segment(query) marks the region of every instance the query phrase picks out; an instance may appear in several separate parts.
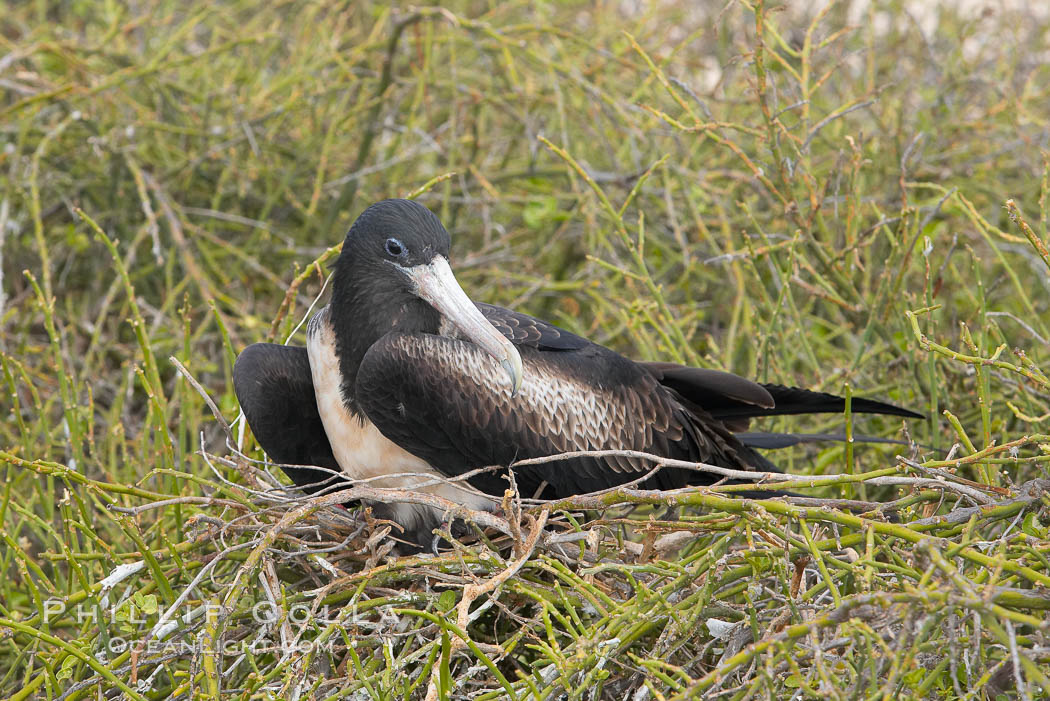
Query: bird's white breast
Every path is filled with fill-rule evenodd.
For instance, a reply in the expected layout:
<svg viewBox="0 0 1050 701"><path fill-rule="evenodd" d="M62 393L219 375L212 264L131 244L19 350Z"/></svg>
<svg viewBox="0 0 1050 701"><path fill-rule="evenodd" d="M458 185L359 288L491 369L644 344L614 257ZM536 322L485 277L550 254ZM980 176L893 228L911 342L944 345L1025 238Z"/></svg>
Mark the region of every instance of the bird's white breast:
<svg viewBox="0 0 1050 701"><path fill-rule="evenodd" d="M329 322L329 309L327 305L313 317L308 326L307 347L316 402L325 431L340 469L352 480L359 480L371 487L415 490L434 494L475 509L491 506L492 500L468 487L449 484L444 476L422 459L408 452L387 438L365 416L353 416L347 409L342 397L340 373L333 330Z"/></svg>

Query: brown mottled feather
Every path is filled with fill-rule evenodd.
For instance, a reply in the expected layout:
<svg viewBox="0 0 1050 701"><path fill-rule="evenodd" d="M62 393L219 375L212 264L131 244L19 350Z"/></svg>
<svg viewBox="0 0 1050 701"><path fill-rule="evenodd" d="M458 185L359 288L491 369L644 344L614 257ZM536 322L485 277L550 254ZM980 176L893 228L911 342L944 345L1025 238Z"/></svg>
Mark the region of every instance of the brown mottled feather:
<svg viewBox="0 0 1050 701"><path fill-rule="evenodd" d="M512 397L503 372L489 356L472 344L453 338L424 334L390 334L376 343L361 362L356 389L365 413L384 435L421 457L442 472L453 475L488 465L507 465L516 460L579 450L638 450L676 458L712 462L747 469L746 451L716 420L705 426L677 400L675 392L661 385L650 372L612 351L587 342L579 348L557 352L536 348L549 336L533 324L508 325L527 345L518 346L524 365L524 383L517 396ZM617 456L603 459L581 458L515 471L523 493L530 493L544 480L558 493L576 493L610 487L636 478L650 466L641 460ZM663 470L651 486L682 487L693 473ZM490 476L476 480L476 487L499 492L503 483ZM411 408L405 417L390 409L401 403ZM553 339L566 344L565 336ZM458 390L469 387L465 397Z"/></svg>

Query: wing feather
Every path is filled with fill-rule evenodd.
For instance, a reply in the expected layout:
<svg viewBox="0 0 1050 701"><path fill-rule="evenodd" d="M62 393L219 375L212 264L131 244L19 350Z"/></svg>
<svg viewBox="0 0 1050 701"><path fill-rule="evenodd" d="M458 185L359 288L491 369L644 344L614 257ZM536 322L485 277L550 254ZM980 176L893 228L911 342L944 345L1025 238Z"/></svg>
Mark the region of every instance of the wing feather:
<svg viewBox="0 0 1050 701"><path fill-rule="evenodd" d="M340 472L317 409L306 348L256 342L239 354L234 367L234 388L245 417L257 440L272 460L280 464L303 466L283 469L296 484L310 494L331 487L332 471ZM311 469L307 466L317 466L327 470Z"/></svg>
<svg viewBox="0 0 1050 701"><path fill-rule="evenodd" d="M478 302L474 303L492 325L518 346L550 351L567 351L583 349L594 344L586 339L549 323L528 315L493 305Z"/></svg>
<svg viewBox="0 0 1050 701"><path fill-rule="evenodd" d="M523 387L513 398L500 365L473 344L446 336L391 333L373 345L362 361L357 378L356 394L366 415L385 436L446 474L457 475L476 468L579 450L640 450L673 458L734 463L738 467L748 466L732 449L739 444L713 419L708 427L681 406L673 394L640 366L608 349L590 343L580 348L545 351L532 344L518 345L524 365ZM649 467L645 461L619 456L604 459L578 458L519 469L515 475L522 493L532 493L545 480L557 494L580 493L610 487L636 478ZM683 486L694 473L663 469L650 486L664 488ZM474 480L476 487L500 494L507 484L501 478L491 475Z"/></svg>

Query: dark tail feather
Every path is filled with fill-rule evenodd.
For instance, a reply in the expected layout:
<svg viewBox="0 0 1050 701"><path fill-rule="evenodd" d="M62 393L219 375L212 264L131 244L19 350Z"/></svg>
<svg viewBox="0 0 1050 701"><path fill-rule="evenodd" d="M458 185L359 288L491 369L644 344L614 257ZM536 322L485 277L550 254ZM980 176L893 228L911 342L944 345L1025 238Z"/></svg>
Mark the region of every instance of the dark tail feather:
<svg viewBox="0 0 1050 701"><path fill-rule="evenodd" d="M747 447L769 450L784 448L809 443L828 441L847 441L847 436L843 433L783 433L761 432L746 432L733 434ZM901 445L909 445L909 441L863 435L855 435L854 442Z"/></svg>
<svg viewBox="0 0 1050 701"><path fill-rule="evenodd" d="M743 403L728 401L719 406L707 409L712 416L720 419L747 418L776 415L819 413L842 413L845 409L845 399L832 394L774 384L762 384L774 399L775 406L768 408ZM859 413L883 414L922 419L924 415L890 404L873 400L854 397L851 400L851 411Z"/></svg>
<svg viewBox="0 0 1050 701"><path fill-rule="evenodd" d="M671 363L646 362L640 364L662 384L704 410L708 415L721 420L744 419L773 415L816 413L842 413L845 408L845 399L836 395L776 384L760 384L727 372L683 366ZM896 415L911 418L925 418L921 414L887 403L855 397L850 401L853 412ZM747 423L738 421L726 424L732 429Z"/></svg>

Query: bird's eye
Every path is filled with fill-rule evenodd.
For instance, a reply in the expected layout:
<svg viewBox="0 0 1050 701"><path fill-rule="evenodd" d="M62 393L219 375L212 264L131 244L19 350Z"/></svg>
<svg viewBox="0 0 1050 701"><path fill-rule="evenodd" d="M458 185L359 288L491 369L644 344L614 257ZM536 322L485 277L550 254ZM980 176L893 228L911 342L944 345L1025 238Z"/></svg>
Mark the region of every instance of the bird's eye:
<svg viewBox="0 0 1050 701"><path fill-rule="evenodd" d="M402 242L395 238L388 238L385 243L385 252L391 256L400 257L405 253L405 247Z"/></svg>

